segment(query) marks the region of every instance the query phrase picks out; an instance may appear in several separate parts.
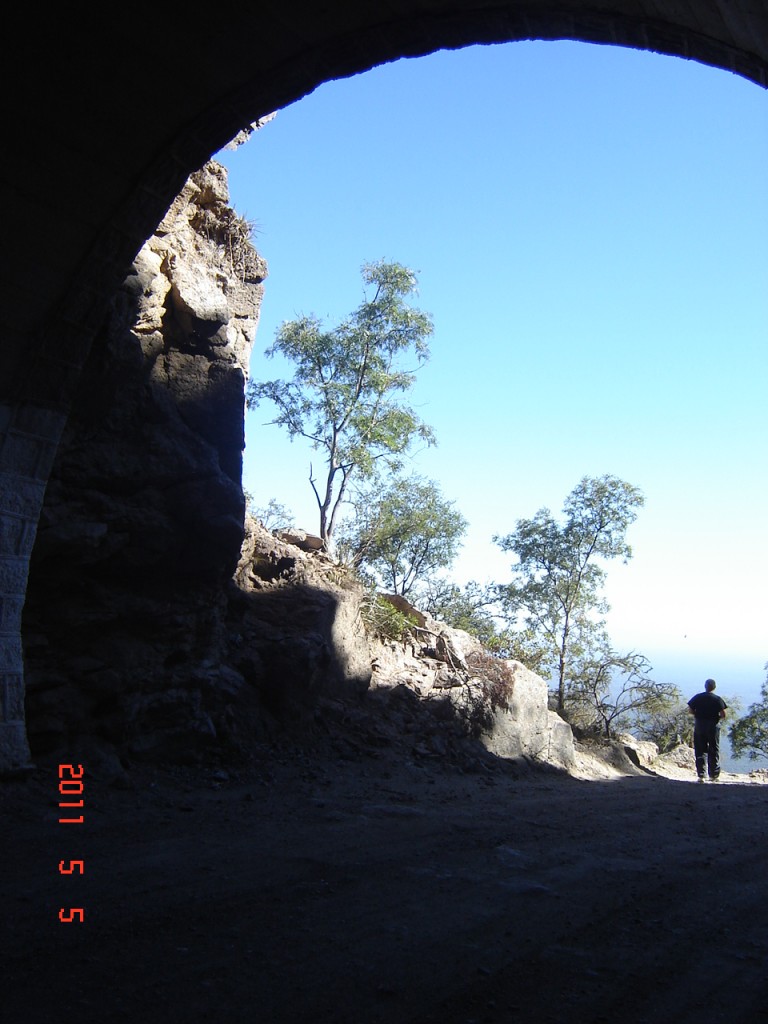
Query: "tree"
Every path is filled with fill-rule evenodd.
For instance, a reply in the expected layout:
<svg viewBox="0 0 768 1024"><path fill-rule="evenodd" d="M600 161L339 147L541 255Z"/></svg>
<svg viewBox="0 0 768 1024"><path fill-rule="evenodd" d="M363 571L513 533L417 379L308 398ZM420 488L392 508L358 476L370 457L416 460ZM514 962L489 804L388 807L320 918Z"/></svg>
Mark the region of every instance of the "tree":
<svg viewBox="0 0 768 1024"><path fill-rule="evenodd" d="M454 628L463 630L478 638L487 649L491 649L498 635L498 630L492 609L498 599L493 586L482 587L472 580L462 588L458 584L445 579L428 580L421 601L421 609L434 618L439 620Z"/></svg>
<svg viewBox="0 0 768 1024"><path fill-rule="evenodd" d="M641 739L646 739L654 742L662 752L666 752L681 744L692 747L695 721L681 693L677 689L677 700L668 706L641 709L633 716L632 729ZM733 695L724 698L728 707L728 713L736 715L742 708L741 700Z"/></svg>
<svg viewBox="0 0 768 1024"><path fill-rule="evenodd" d="M498 658L518 660L537 673L546 657L546 650L528 630L517 631L500 627L498 609L498 590L495 584L480 585L473 580L461 587L449 580L437 579L429 581L420 599L420 607L431 616L454 628L464 630L477 638L486 650Z"/></svg>
<svg viewBox="0 0 768 1024"><path fill-rule="evenodd" d="M768 758L768 674L761 688L761 700L749 706L748 713L732 724L729 730L729 737L733 754L736 759L747 755L752 761L761 758ZM764 667L768 670L768 662ZM732 703L729 701L729 710Z"/></svg>
<svg viewBox="0 0 768 1024"><path fill-rule="evenodd" d="M453 562L467 527L466 520L450 501L444 499L436 483L413 476L409 478L396 478L382 493L364 492L357 502L357 515L342 535L342 545L354 566L368 568L384 586L405 597L419 584L424 584Z"/></svg>
<svg viewBox="0 0 768 1024"><path fill-rule="evenodd" d="M595 723L607 739L617 732L629 727L638 716L656 716L669 711L680 701L680 692L674 685L655 682L649 675L651 668L647 658L636 651L621 655L612 648L607 636L603 635L598 648L593 648L579 659L573 669L568 705L589 724Z"/></svg>
<svg viewBox="0 0 768 1024"><path fill-rule="evenodd" d="M286 428L292 441L298 435L310 441L313 448L324 453L325 477L318 483L310 466L310 480L320 512L320 537L330 547L339 508L352 478L368 479L381 462L396 470L403 454L418 437L428 444L434 443L433 431L419 420L412 409L398 401L398 396L412 388L415 370L429 355L427 340L434 331L430 316L407 305L406 298L416 291L415 273L399 264L382 262L364 265L361 272L366 291L363 302L341 325L324 332L321 320L309 315L282 324L266 356L281 354L296 365L293 379L249 383L247 403L252 409L268 398L279 410L273 423ZM403 369L402 359L415 356L416 368Z"/></svg>
<svg viewBox="0 0 768 1024"><path fill-rule="evenodd" d="M293 527L295 521L293 515L287 507L274 498L269 499L266 506L255 506L253 496L246 493L247 508L250 514L260 521L263 527L269 531L285 530Z"/></svg>
<svg viewBox="0 0 768 1024"><path fill-rule="evenodd" d="M641 708L634 716L632 728L638 738L654 742L662 753L673 749L680 744L693 746L693 736L694 718L689 712L681 692L678 689L676 699L667 707Z"/></svg>
<svg viewBox="0 0 768 1024"><path fill-rule="evenodd" d="M523 615L528 629L546 645L557 684L557 708L564 711L567 682L571 660L589 648L591 631L602 622L595 622L595 613L604 613L609 609L600 592L606 576L605 569L596 561L620 557L626 562L631 556L631 549L626 540L626 532L645 500L637 488L613 476L606 475L599 478L584 477L566 499L563 509L565 521L559 525L546 507L540 509L532 519L518 521L514 533L493 539L503 550L513 552L519 560L511 569L515 577L512 583L498 587L507 615L513 618Z"/></svg>

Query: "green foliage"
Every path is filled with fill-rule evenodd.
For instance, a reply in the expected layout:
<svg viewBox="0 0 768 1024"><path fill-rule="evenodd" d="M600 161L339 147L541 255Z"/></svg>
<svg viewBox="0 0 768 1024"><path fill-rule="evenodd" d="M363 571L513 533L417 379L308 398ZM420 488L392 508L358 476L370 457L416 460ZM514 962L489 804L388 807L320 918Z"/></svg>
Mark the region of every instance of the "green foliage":
<svg viewBox="0 0 768 1024"><path fill-rule="evenodd" d="M655 682L649 675L651 667L647 659L637 652L621 654L613 650L604 633L600 642L581 655L572 667L568 698L569 717L584 728L594 727L608 738L623 730L630 728L638 715L659 716L669 713L681 700L680 692L674 685Z"/></svg>
<svg viewBox="0 0 768 1024"><path fill-rule="evenodd" d="M746 714L731 725L729 732L729 737L733 754L735 758L747 757L752 760L756 760L760 758L768 758L768 675L761 688L761 701L751 704ZM729 710L733 710L732 701L728 699ZM768 662L764 667L768 670Z"/></svg>
<svg viewBox="0 0 768 1024"><path fill-rule="evenodd" d="M693 746L694 717L689 713L687 702L677 688L670 688L677 694L676 699L665 705L641 708L634 714L631 724L631 731L640 738L654 742L662 753L669 751L679 744ZM741 701L736 697L725 698L729 714L737 714L741 707Z"/></svg>
<svg viewBox="0 0 768 1024"><path fill-rule="evenodd" d="M546 658L547 651L536 639L530 630L515 630L500 627L498 619L498 596L496 584L483 586L472 580L462 588L452 582L438 579L430 581L420 596L420 607L434 618L444 622L451 627L464 630L477 638L486 650L498 659L518 660L535 672L539 672Z"/></svg>
<svg viewBox="0 0 768 1024"><path fill-rule="evenodd" d="M266 506L254 506L252 495L246 494L248 510L252 516L260 521L266 530L272 531L288 529L294 525L294 518L289 509L274 498L269 499Z"/></svg>
<svg viewBox="0 0 768 1024"><path fill-rule="evenodd" d="M463 630L478 638L482 642L484 647L489 648L498 635L498 629L491 609L498 599L493 587L482 587L473 580L462 588L456 584L443 579L428 580L419 604L426 613L454 628Z"/></svg>
<svg viewBox="0 0 768 1024"><path fill-rule="evenodd" d="M381 462L393 470L399 467L402 456L416 439L434 444L433 432L398 398L415 384L414 370L429 357L427 341L434 329L428 315L409 306L405 299L416 291L415 273L399 264L380 261L362 266L363 281L368 290L361 305L340 325L327 332L318 318L309 315L282 324L267 355L281 354L295 365L293 379L249 383L247 394L248 407L254 408L267 398L277 407L277 417L272 422L287 429L291 441L299 436L309 440L313 448L323 453L326 477L318 483L311 468L310 479L320 514L320 535L327 546L331 543L338 510L352 478L369 479ZM406 370L401 362L413 358L417 366Z"/></svg>
<svg viewBox="0 0 768 1024"><path fill-rule="evenodd" d="M415 477L395 479L381 494L370 490L355 501L356 515L349 525L342 529L340 547L354 566L370 572L383 587L403 596L408 595L416 585L430 581L436 572L449 566L453 561L467 526L466 521L451 502L445 500L434 482Z"/></svg>
<svg viewBox="0 0 768 1024"><path fill-rule="evenodd" d="M522 614L527 629L547 650L548 668L557 678L559 712L564 710L567 682L573 660L589 651L594 629L600 630L603 622L594 618L609 608L600 593L607 573L596 559L631 558L631 549L626 540L626 532L645 500L637 488L615 477L607 475L599 478L583 478L563 503L564 521L558 524L547 508L540 509L532 519L518 521L513 534L493 538L503 550L516 554L518 561L512 567L514 582L499 586L499 595L508 618L514 622Z"/></svg>
<svg viewBox="0 0 768 1024"><path fill-rule="evenodd" d="M678 690L676 700L667 707L642 708L637 711L632 722L632 731L638 738L654 742L662 753L669 751L680 744L693 746L693 735L694 717L689 714L687 706Z"/></svg>
<svg viewBox="0 0 768 1024"><path fill-rule="evenodd" d="M488 647L495 655L502 658L519 661L534 673L545 676L548 651L531 629L521 629L517 630L506 628L498 632L497 636Z"/></svg>
<svg viewBox="0 0 768 1024"><path fill-rule="evenodd" d="M365 627L368 634L383 640L393 640L404 643L413 636L413 627L417 625L416 621L398 610L383 597L371 591L363 602L361 612Z"/></svg>

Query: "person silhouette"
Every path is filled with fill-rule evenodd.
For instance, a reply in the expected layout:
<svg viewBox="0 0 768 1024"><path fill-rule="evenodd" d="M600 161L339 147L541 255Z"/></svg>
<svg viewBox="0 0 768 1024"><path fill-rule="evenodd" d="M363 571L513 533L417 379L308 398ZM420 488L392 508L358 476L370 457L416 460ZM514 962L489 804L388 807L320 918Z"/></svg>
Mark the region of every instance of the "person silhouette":
<svg viewBox="0 0 768 1024"><path fill-rule="evenodd" d="M697 775L700 782L705 781L705 763L710 781L718 781L720 774L720 722L725 719L727 706L724 700L713 692L717 686L714 679L706 679L704 691L693 696L688 702L688 711L695 717L693 740Z"/></svg>

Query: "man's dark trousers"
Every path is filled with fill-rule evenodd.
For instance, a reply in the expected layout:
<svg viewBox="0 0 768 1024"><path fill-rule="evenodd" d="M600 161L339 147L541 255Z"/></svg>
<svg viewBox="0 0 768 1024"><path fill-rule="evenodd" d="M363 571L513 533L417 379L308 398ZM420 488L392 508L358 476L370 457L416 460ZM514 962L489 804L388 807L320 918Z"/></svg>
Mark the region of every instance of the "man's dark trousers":
<svg viewBox="0 0 768 1024"><path fill-rule="evenodd" d="M720 723L696 718L694 729L694 748L697 774L702 778L705 773L705 758L708 772L710 778L718 778L720 773L720 751L719 747L720 733Z"/></svg>

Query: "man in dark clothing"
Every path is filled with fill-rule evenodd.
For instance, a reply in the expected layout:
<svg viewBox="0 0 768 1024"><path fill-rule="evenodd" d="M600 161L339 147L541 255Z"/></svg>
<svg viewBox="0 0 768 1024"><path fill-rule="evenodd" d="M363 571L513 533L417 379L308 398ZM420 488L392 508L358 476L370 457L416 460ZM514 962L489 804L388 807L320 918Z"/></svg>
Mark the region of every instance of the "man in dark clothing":
<svg viewBox="0 0 768 1024"><path fill-rule="evenodd" d="M710 781L717 781L720 774L720 722L725 718L727 706L723 699L713 693L717 685L713 679L707 679L705 683L705 691L697 694L688 701L688 711L695 716L694 733L694 746L697 776L701 783L705 778L705 758Z"/></svg>

